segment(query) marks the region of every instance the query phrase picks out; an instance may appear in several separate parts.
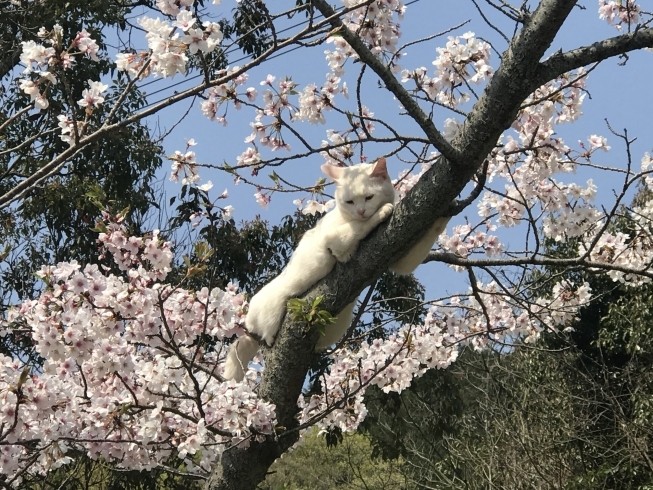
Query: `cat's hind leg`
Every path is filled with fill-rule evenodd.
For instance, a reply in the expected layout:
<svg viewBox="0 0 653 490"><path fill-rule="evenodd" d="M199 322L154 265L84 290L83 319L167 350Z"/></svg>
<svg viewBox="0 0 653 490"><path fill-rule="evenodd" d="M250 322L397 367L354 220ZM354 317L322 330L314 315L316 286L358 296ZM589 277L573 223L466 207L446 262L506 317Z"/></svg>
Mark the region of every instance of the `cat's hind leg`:
<svg viewBox="0 0 653 490"><path fill-rule="evenodd" d="M410 274L422 263L429 253L437 239L444 230L451 217L443 217L437 219L431 227L419 241L403 256L389 267L391 271L401 275L406 275Z"/></svg>
<svg viewBox="0 0 653 490"><path fill-rule="evenodd" d="M337 315L334 323L324 327L324 334L319 339L316 345L316 350L318 351L323 350L340 340L344 336L352 322L353 316L353 311L357 301L354 301L348 305Z"/></svg>

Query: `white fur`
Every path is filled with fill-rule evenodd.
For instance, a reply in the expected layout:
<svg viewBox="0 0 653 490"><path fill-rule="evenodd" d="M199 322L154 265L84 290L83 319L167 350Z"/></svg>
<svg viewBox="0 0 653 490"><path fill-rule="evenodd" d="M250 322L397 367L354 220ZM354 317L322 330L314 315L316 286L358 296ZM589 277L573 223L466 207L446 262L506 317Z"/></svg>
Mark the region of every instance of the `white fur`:
<svg viewBox="0 0 653 490"><path fill-rule="evenodd" d="M326 325L324 334L318 340L316 347L317 351L323 350L340 340L340 338L344 336L351 324L353 316L353 311L357 301L355 300L344 308L337 316L334 323L327 326Z"/></svg>
<svg viewBox="0 0 653 490"><path fill-rule="evenodd" d="M406 254L390 266L390 270L401 275L407 275L412 273L424 260L430 252L432 247L439 236L444 230L451 217L443 217L437 219L430 229L426 233Z"/></svg>
<svg viewBox="0 0 653 490"><path fill-rule="evenodd" d="M393 213L394 189L387 172L385 159L381 159L375 164L362 164L347 168L323 165L322 170L336 182L336 208L322 218L314 228L305 233L283 272L264 287L251 299L245 322L248 332L262 338L270 347L273 343L286 311L287 300L306 291L331 271L337 261L346 262L356 250L360 241ZM241 337L231 348L227 358L224 376L228 379L242 380L248 363L256 353L253 339L246 341ZM323 349L335 342L345 333L350 324L355 301L338 314L335 324L326 327L326 333L318 342L316 349Z"/></svg>
<svg viewBox="0 0 653 490"><path fill-rule="evenodd" d="M242 380L249 361L255 356L259 348L259 341L248 335L244 335L237 339L231 347L228 354L223 375L226 379L234 379L238 381Z"/></svg>

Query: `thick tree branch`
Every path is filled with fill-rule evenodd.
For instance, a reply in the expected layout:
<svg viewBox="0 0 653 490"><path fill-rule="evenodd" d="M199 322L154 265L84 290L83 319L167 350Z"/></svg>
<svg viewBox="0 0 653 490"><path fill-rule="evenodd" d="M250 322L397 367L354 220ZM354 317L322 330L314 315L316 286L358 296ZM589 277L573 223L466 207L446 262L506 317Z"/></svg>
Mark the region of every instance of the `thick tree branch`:
<svg viewBox="0 0 653 490"><path fill-rule="evenodd" d="M638 49L653 47L653 28L641 28L629 33L594 43L590 46L578 48L564 53L560 52L556 53L540 64L536 77L540 86L562 74L572 70Z"/></svg>

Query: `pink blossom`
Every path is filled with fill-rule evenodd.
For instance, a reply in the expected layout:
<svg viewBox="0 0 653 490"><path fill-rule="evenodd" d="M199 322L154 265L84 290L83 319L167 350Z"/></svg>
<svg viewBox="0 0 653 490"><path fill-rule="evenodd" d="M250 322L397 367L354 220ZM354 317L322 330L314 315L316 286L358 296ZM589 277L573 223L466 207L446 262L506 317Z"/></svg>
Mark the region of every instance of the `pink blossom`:
<svg viewBox="0 0 653 490"><path fill-rule="evenodd" d="M606 152L610 150L611 147L607 145L607 141L605 137L595 135L591 135L588 139L592 149L601 149Z"/></svg>
<svg viewBox="0 0 653 490"><path fill-rule="evenodd" d="M259 191L260 192L258 192L254 194L256 201L262 208L266 209L272 198L268 195Z"/></svg>
<svg viewBox="0 0 653 490"><path fill-rule="evenodd" d="M263 86L268 85L272 85L272 83L276 78L275 76L268 74L265 80L261 81L260 84L261 85Z"/></svg>
<svg viewBox="0 0 653 490"><path fill-rule="evenodd" d="M91 38L89 33L85 30L81 30L76 36L72 44L79 49L79 51L85 54L90 58L95 61L99 61L97 54L99 50L99 46L97 45L96 41Z"/></svg>

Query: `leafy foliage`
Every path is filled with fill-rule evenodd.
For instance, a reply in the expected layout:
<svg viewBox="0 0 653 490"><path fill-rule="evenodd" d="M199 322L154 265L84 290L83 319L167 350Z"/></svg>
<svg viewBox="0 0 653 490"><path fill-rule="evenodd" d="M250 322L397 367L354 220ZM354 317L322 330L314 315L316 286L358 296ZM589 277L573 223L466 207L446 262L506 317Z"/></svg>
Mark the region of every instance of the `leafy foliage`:
<svg viewBox="0 0 653 490"><path fill-rule="evenodd" d="M59 488L63 490L198 490L202 487L201 482L182 474L176 474L159 468L155 468L149 471L138 471L118 470L102 460L93 460L83 455L78 455L71 464L60 468L47 476L47 483L52 488ZM29 479L23 483L23 489L28 490L38 490L44 488L46 481L43 477ZM180 461L174 457L170 457L169 468L180 467Z"/></svg>
<svg viewBox="0 0 653 490"><path fill-rule="evenodd" d="M259 2L250 0L246 0L239 3L233 12L233 23L224 21L220 24L226 39L235 39L238 45L243 52L254 57L259 56L272 45L273 41L270 35L270 14L264 2Z"/></svg>
<svg viewBox="0 0 653 490"><path fill-rule="evenodd" d="M401 490L412 488L407 486L405 480L397 470L402 461L383 461L372 457L372 449L367 438L360 434L340 435L341 444L330 446L323 436L314 431L305 438L305 442L279 460L270 468L270 472L265 481L257 487L262 490L330 490L336 488L346 490L365 488L380 490Z"/></svg>

